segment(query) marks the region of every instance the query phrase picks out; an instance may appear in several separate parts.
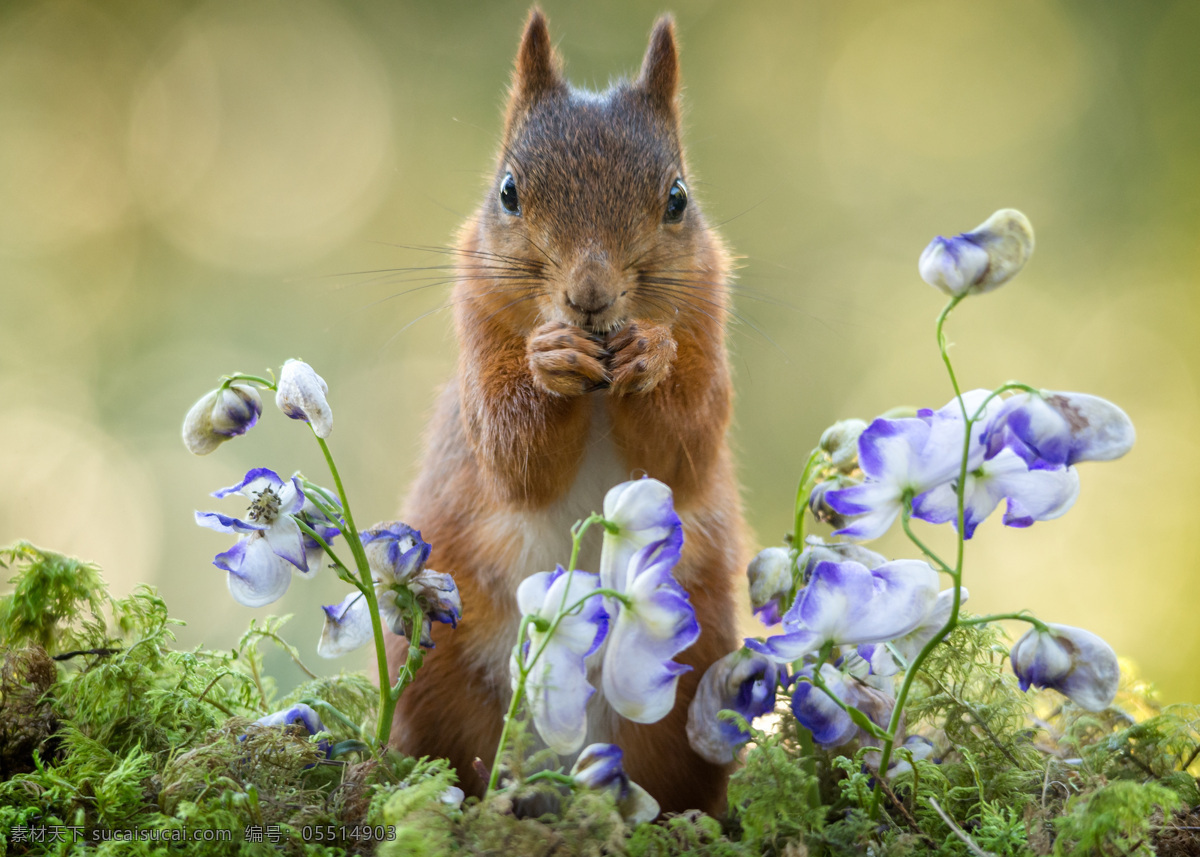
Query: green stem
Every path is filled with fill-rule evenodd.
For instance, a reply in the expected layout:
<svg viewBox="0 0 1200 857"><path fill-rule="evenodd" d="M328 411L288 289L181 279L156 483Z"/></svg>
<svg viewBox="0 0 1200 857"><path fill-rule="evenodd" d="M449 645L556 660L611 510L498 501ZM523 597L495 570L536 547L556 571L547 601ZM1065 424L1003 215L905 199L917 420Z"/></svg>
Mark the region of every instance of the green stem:
<svg viewBox="0 0 1200 857"><path fill-rule="evenodd" d="M1029 623L1042 632L1049 632L1049 626L1026 611L1019 611L1013 613L991 614L984 616L976 616L966 619L961 619L958 624L965 626L971 626L987 624L994 622L1007 620L1022 621Z"/></svg>
<svg viewBox="0 0 1200 857"><path fill-rule="evenodd" d="M395 700L399 699L405 688L415 680L415 674L423 663L424 653L419 643L425 617L420 608L415 606L410 618L413 628L412 633L417 639L416 645L410 640L406 661L402 669L398 671L397 680L390 690Z"/></svg>
<svg viewBox="0 0 1200 857"><path fill-rule="evenodd" d="M273 391L277 391L277 386L275 381L266 379L259 376L251 375L243 373L234 373L220 379L222 389L226 388L235 383L243 381L247 381L259 384L265 389Z"/></svg>
<svg viewBox="0 0 1200 857"><path fill-rule="evenodd" d="M901 521L903 530L912 542L930 559L940 566L941 570L953 577L956 571L928 547L924 543L911 529L911 502L906 500L903 507Z"/></svg>
<svg viewBox="0 0 1200 857"><path fill-rule="evenodd" d="M792 551L792 576L793 584L789 605L801 583L800 577L799 556L804 550L806 528L805 523L809 497L814 486L820 465L826 455L825 451L818 447L811 452L798 484L794 510L794 521Z"/></svg>

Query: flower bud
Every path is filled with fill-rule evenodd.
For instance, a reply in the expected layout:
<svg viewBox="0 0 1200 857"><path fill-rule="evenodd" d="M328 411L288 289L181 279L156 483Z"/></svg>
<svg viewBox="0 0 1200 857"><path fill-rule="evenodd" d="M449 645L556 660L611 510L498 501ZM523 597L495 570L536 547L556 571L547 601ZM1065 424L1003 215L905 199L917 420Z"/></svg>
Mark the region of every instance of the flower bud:
<svg viewBox="0 0 1200 857"><path fill-rule="evenodd" d="M867 427L867 423L863 420L854 418L839 421L825 430L820 439L819 447L829 453L833 467L843 473L849 473L857 468L858 448L858 438Z"/></svg>
<svg viewBox="0 0 1200 857"><path fill-rule="evenodd" d="M733 722L718 717L721 710L733 710L749 721L774 709L779 668L771 659L747 649L740 649L713 663L703 675L689 709L687 728L689 743L698 755L715 764L725 764L732 761L737 750L750 739L750 733Z"/></svg>
<svg viewBox="0 0 1200 857"><path fill-rule="evenodd" d="M651 821L660 813L660 805L645 790L628 778L622 767L623 752L617 745L597 743L588 746L583 749L571 771L571 776L579 787L594 790L610 791L623 818L631 825Z"/></svg>
<svg viewBox="0 0 1200 857"><path fill-rule="evenodd" d="M1034 236L1031 224L1024 214L1014 209L1000 209L972 231L948 239L938 236L924 250L919 260L920 275L926 282L950 296L985 293L998 287L1016 275L1027 261L1034 249Z"/></svg>
<svg viewBox="0 0 1200 857"><path fill-rule="evenodd" d="M243 384L233 384L209 392L194 404L185 417L182 434L185 445L192 454L201 455L208 454L228 439L243 434L256 424L262 408L261 396L255 387Z"/></svg>
<svg viewBox="0 0 1200 857"><path fill-rule="evenodd" d="M276 397L276 404L288 417L310 423L315 434L321 438L328 438L332 429L332 412L326 397L328 385L307 363L293 359L287 361L281 370Z"/></svg>
<svg viewBox="0 0 1200 857"><path fill-rule="evenodd" d="M1031 686L1055 689L1083 708L1090 711L1101 711L1108 707L1115 697L1119 682L1119 665L1114 651L1103 639L1083 629L1057 624L1047 624L1047 632L1032 628L1013 646L1010 655L1013 670L1019 679L1021 690L1027 690Z"/></svg>
<svg viewBox="0 0 1200 857"><path fill-rule="evenodd" d="M777 624L787 606L786 600L793 586L790 556L788 549L781 547L771 547L763 550L752 560L747 569L749 581L749 592L753 611L765 625Z"/></svg>

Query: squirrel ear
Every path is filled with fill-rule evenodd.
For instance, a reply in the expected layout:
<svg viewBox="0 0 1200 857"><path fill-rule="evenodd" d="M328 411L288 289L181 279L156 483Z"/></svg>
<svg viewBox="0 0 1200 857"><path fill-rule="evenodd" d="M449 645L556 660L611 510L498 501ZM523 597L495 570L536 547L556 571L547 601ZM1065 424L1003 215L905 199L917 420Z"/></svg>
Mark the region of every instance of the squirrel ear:
<svg viewBox="0 0 1200 857"><path fill-rule="evenodd" d="M546 19L539 7L535 6L530 11L516 60L510 105L510 109L518 105L527 106L536 101L540 96L561 86L562 82L557 69L558 61L551 43Z"/></svg>
<svg viewBox="0 0 1200 857"><path fill-rule="evenodd" d="M668 14L660 17L654 26L636 85L647 93L656 105L675 114L680 74L673 18Z"/></svg>

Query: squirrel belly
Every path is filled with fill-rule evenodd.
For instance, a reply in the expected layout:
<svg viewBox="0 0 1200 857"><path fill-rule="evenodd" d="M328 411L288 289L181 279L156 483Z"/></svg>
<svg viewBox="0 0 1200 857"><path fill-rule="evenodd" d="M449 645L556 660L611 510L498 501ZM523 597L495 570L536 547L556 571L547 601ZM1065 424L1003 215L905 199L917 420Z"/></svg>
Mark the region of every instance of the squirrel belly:
<svg viewBox="0 0 1200 857"><path fill-rule="evenodd" d="M467 792L484 792L476 760L490 768L511 694L509 664L520 621L515 592L524 577L565 562L571 551L570 525L600 508L608 488L644 473L671 486L684 531L683 554L674 576L689 595L702 631L699 640L675 659L693 668L681 678L673 711L656 724L637 724L614 715L597 692L589 705L589 740L619 744L629 776L649 791L666 811L722 811L727 770L694 754L686 736L687 708L708 665L739 646L732 589L745 560L739 492L726 439L733 395L724 339L729 259L720 240L686 196L686 167L679 139L678 64L672 23L666 18L656 25L639 78L598 95L576 91L562 80L543 16L533 11L519 49L495 184L460 236L453 301L459 350L458 371L438 399L427 437L427 451L401 516L433 546L430 566L453 575L460 589L464 614L456 630L437 625L418 680L399 700L392 744L406 754L448 757ZM578 568L598 571L600 538L585 538ZM388 646L392 679L405 656L408 642L396 636Z"/></svg>

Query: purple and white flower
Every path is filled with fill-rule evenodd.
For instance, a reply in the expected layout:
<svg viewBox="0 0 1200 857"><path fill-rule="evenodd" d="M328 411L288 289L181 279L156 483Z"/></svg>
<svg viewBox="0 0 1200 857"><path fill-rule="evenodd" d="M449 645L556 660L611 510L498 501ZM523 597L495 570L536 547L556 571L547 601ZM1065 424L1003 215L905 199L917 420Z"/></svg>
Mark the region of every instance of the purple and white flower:
<svg viewBox="0 0 1200 857"><path fill-rule="evenodd" d="M607 491L603 505L603 515L607 524L604 534L600 564L600 580L603 587L621 592L628 579L627 571L634 554L645 546L665 541L672 546L677 557L683 541L682 523L674 509L671 489L661 481L647 477L622 483Z"/></svg>
<svg viewBox="0 0 1200 857"><path fill-rule="evenodd" d="M604 654L602 682L605 696L612 707L625 718L642 723L655 722L668 714L674 705L676 687L680 676L692 668L671 660L699 638L700 628L686 592L674 579L672 572L680 558L683 536L672 533L666 539L643 546L632 555L627 565L613 569L613 588L623 596Z"/></svg>
<svg viewBox="0 0 1200 857"><path fill-rule="evenodd" d="M868 540L881 536L902 512L905 501L955 479L960 470L965 434L964 405L968 415L973 415L991 392L984 390L973 390L963 395L963 405L955 399L938 411L923 409L913 418L875 419L859 437L859 464L866 478L862 484L825 493L825 500L837 513L855 517L848 525L834 533L858 540ZM968 456L968 472L977 469L983 461L985 452L983 444L987 412L972 427ZM1000 406L994 399L988 405L988 412Z"/></svg>
<svg viewBox="0 0 1200 857"><path fill-rule="evenodd" d="M826 691L811 682L815 672L810 666L797 673L797 681L792 700L792 710L799 724L811 732L816 743L827 749L836 748L860 737L862 733L849 714L833 700ZM820 675L827 689L842 702L863 712L874 723L882 728L887 727L895 702L891 696L850 676L844 676L833 664L825 663L820 670Z"/></svg>
<svg viewBox="0 0 1200 857"><path fill-rule="evenodd" d="M245 384L233 384L209 392L190 408L183 423L182 436L187 450L197 455L205 455L216 449L219 445L233 437L242 435L255 425L262 411L262 400L256 387Z"/></svg>
<svg viewBox="0 0 1200 857"><path fill-rule="evenodd" d="M774 709L779 670L773 660L747 649L740 649L713 663L702 677L689 709L687 732L691 747L702 757L715 764L724 764L733 760L738 749L750 739L750 732L735 723L718 717L720 710L733 710L748 722Z"/></svg>
<svg viewBox="0 0 1200 857"><path fill-rule="evenodd" d="M786 601L793 587L790 553L786 547L771 547L760 551L748 566L749 592L753 612L765 624L769 626L779 623L782 613L787 609Z"/></svg>
<svg viewBox="0 0 1200 857"><path fill-rule="evenodd" d="M250 470L241 482L213 493L218 499L235 494L251 499L247 521L215 512L195 512L197 524L222 532L234 533L241 536L234 546L214 558L214 565L228 572L228 586L235 600L247 606L258 607L275 601L287 591L293 572L310 577L316 570L308 565L303 534L294 518L304 506L305 496L297 476L285 482L274 472L263 467Z"/></svg>
<svg viewBox="0 0 1200 857"><path fill-rule="evenodd" d="M642 788L631 781L623 769L623 752L617 745L597 743L588 746L581 753L571 771L571 775L577 787L600 791L608 791L613 795L619 812L627 823L636 824L652 821L660 812L659 804Z"/></svg>
<svg viewBox="0 0 1200 857"><path fill-rule="evenodd" d="M1115 652L1103 639L1088 631L1075 627L1057 624L1047 624L1047 632L1032 628L1013 646L1010 656L1013 669L1023 691L1032 686L1057 690L1085 710L1102 711L1110 705L1115 697L1119 682L1119 666Z"/></svg>
<svg viewBox="0 0 1200 857"><path fill-rule="evenodd" d="M928 283L948 295L980 294L993 290L1015 276L1024 266L1034 249L1034 236L1031 224L1024 214L1014 209L1001 209L973 230L948 239L938 235L923 251L919 260L920 276Z"/></svg>
<svg viewBox="0 0 1200 857"><path fill-rule="evenodd" d="M1029 464L1010 448L1002 446L993 457L986 458L978 468L968 473L963 494L964 504L963 538L970 539L978 525L992 513L1003 499L1008 501L1003 523L1012 527L1027 527L1036 521L1052 520L1064 514L1075 504L1081 483L1074 467L1031 468ZM957 483L956 479L932 489L914 500L912 513L914 517L933 523L958 522Z"/></svg>
<svg viewBox="0 0 1200 857"><path fill-rule="evenodd" d="M526 645L521 655L526 666L534 659L526 682L526 691L535 727L549 748L561 755L573 753L582 746L587 734L587 703L595 691L588 681L585 659L599 648L607 633L609 618L600 597L587 597L599 587L599 575L581 571L567 572L560 565L555 571L534 573L522 581L517 590L517 602L522 615L535 617L536 623L530 625ZM576 613L561 613L581 601L583 607ZM518 671L513 664L513 682L518 680ZM560 616L557 627L552 627L556 616Z"/></svg>
<svg viewBox="0 0 1200 857"><path fill-rule="evenodd" d="M266 727L285 727L297 724L302 724L310 736L329 731L324 725L316 711L306 703L297 703L288 708L265 716L255 721L255 725ZM319 747L324 755L328 758L331 750L330 743L327 739L323 739L318 742Z"/></svg>
<svg viewBox="0 0 1200 857"><path fill-rule="evenodd" d="M1002 448L1010 448L1033 469L1072 465L1080 461L1106 461L1121 457L1131 449L1136 437L1134 426L1123 410L1108 400L1082 393L1044 391L1040 394L1020 393L1004 401L991 423L987 443L989 457L996 456Z"/></svg>
<svg viewBox="0 0 1200 857"><path fill-rule="evenodd" d="M419 532L400 522L377 525L360 534L372 576L379 614L384 625L392 631L426 647L432 647L431 622L436 621L454 626L461 617L462 605L457 587L450 575L424 568L432 547L422 540ZM336 657L360 647L374 638L369 604L362 592L355 590L338 605L323 606L326 616L318 653L325 657ZM412 594L422 612L422 627L416 630L399 597L401 588Z"/></svg>
<svg viewBox="0 0 1200 857"><path fill-rule="evenodd" d="M308 422L318 437L327 438L332 430L332 411L327 401L328 385L307 363L293 359L287 361L282 368L277 386L276 403L287 417Z"/></svg>
<svg viewBox="0 0 1200 857"><path fill-rule="evenodd" d="M896 560L871 569L858 562L818 562L809 581L783 619L784 634L771 637L764 643L750 639L746 645L781 662L793 662L818 651L827 644L856 646L861 644L885 642L907 634L919 626L933 607L937 595L938 575L927 563L915 560Z"/></svg>
<svg viewBox="0 0 1200 857"><path fill-rule="evenodd" d="M865 420L850 418L838 422L826 429L820 438L819 447L829 454L832 466L839 472L849 473L857 468L858 450L858 439L867 427Z"/></svg>
<svg viewBox="0 0 1200 857"><path fill-rule="evenodd" d="M908 633L886 643L872 643L858 646L857 653L869 664L871 674L891 677L906 667L948 622L953 607L954 589L947 589L939 592L930 611L917 627ZM968 600L969 592L964 586L961 590L960 605ZM896 654L902 659L903 664L897 663Z"/></svg>

